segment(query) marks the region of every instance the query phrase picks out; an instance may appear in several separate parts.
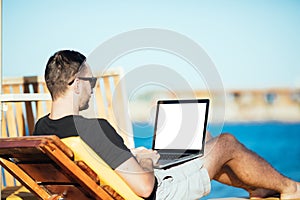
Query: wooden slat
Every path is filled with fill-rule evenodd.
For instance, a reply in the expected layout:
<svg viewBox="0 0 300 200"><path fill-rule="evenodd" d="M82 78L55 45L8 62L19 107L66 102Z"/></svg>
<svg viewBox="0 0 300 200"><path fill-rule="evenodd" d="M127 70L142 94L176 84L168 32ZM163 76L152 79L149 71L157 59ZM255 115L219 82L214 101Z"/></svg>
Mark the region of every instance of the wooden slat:
<svg viewBox="0 0 300 200"><path fill-rule="evenodd" d="M0 158L0 164L4 166L6 170L13 174L14 174L18 175L16 177L22 184L26 186L30 185L30 187L27 187L30 191L37 195L41 198L44 199L48 199L50 196L47 192L40 188L40 186L35 182L14 163L2 158Z"/></svg>
<svg viewBox="0 0 300 200"><path fill-rule="evenodd" d="M50 94L31 93L22 93L20 94L0 94L0 100L3 102L18 102L35 101L46 101L51 102L51 98Z"/></svg>
<svg viewBox="0 0 300 200"><path fill-rule="evenodd" d="M102 118L106 118L107 116L106 110L105 108L104 101L101 88L100 82L99 78L95 87L96 104L97 106L98 117Z"/></svg>
<svg viewBox="0 0 300 200"><path fill-rule="evenodd" d="M114 97L112 99L113 102L113 100L122 101L122 97L123 97L122 93L122 89L121 91L119 85L118 87L119 81L119 76L115 76L113 77L114 89ZM113 108L118 112L118 115L114 115L114 118L118 118L115 120L119 122L119 117L124 116L124 111L123 109L119 109L120 104L121 105L123 106L123 103L118 103L112 102L115 103L114 106L117 108ZM120 128L116 129L121 131L121 129ZM119 123L118 126L119 128Z"/></svg>
<svg viewBox="0 0 300 200"><path fill-rule="evenodd" d="M72 160L74 159L74 154L72 150L58 138L58 136L53 135L51 136L35 136L27 137L29 136L24 137L10 138L12 137L6 138L4 138L0 139L0 156L5 156L9 155L15 157L25 159L25 155L27 157L34 156L31 159L35 158L39 160L45 157L41 152L40 148L37 148L40 144L45 145L49 143L50 142L55 144L57 148L59 148L65 155L66 156ZM6 149L9 148L9 151Z"/></svg>
<svg viewBox="0 0 300 200"><path fill-rule="evenodd" d="M1 119L4 120L6 121L4 122L10 122L9 119L10 121L8 113L12 113L11 112L7 112L8 110L12 110L11 105L10 103L6 103L5 106L5 114L3 118ZM10 93L10 86L8 85L4 86L3 87L2 89L3 93ZM6 127L7 131L8 129L6 137L7 137L11 136L8 134L10 133L9 124L5 124L7 125Z"/></svg>
<svg viewBox="0 0 300 200"><path fill-rule="evenodd" d="M43 114L47 114L50 113L51 107L51 100L50 99L47 101L45 101L46 108L46 112ZM49 93L47 86L45 82L40 83L42 84L43 92L44 93Z"/></svg>
<svg viewBox="0 0 300 200"><path fill-rule="evenodd" d="M16 124L13 111L13 104L11 103L7 103L6 105L8 109L8 111L6 113L6 120L8 123L7 130L8 128L8 136L11 137L17 137L18 135L17 131Z"/></svg>
<svg viewBox="0 0 300 200"><path fill-rule="evenodd" d="M16 120L18 131L19 136L25 136L26 133L24 119L24 114L22 106L22 102L18 102L14 103L15 107L16 111L15 109ZM13 92L14 93L20 93L20 87L18 85L14 85L12 86Z"/></svg>
<svg viewBox="0 0 300 200"><path fill-rule="evenodd" d="M37 112L37 118L40 118L45 115L45 111L43 105L46 103L42 101L37 101L36 104L37 108L36 106ZM40 87L42 87L42 86L40 83L37 88L37 92L35 93L42 93L45 91L42 91Z"/></svg>
<svg viewBox="0 0 300 200"><path fill-rule="evenodd" d="M36 102L37 104L37 119L41 118L42 117L47 114L49 110L48 110L47 106L48 106L46 102L42 101L38 101ZM42 83L39 83L37 90L37 93L45 93L45 87L44 85L46 84Z"/></svg>
<svg viewBox="0 0 300 200"><path fill-rule="evenodd" d="M23 163L17 165L22 169L28 174L30 174L31 178L32 178L37 182L43 182L43 184L46 184L48 182L63 183L67 183L71 184L73 182L62 173L59 168L54 165L50 163L26 163L22 164Z"/></svg>
<svg viewBox="0 0 300 200"><path fill-rule="evenodd" d="M5 138L8 137L7 128L6 126L7 122L3 111L2 114L2 125L1 129L2 127L1 138ZM7 106L5 105L1 104L3 105L1 106Z"/></svg>
<svg viewBox="0 0 300 200"><path fill-rule="evenodd" d="M112 94L110 82L110 77L103 77L104 86L105 90L107 106L108 114L107 112L107 117L108 121L112 124L113 127L115 127L115 123L113 117L112 98Z"/></svg>
<svg viewBox="0 0 300 200"><path fill-rule="evenodd" d="M29 133L33 133L34 127L34 121L35 123L33 112L32 106L30 101L26 101L25 103L26 113L27 124L29 132ZM29 85L24 85L24 89L23 87L24 93L30 93L30 90Z"/></svg>
<svg viewBox="0 0 300 200"><path fill-rule="evenodd" d="M3 174L5 179L6 185L7 187L7 185L11 186L15 186L15 178L6 170L4 170L4 174Z"/></svg>
<svg viewBox="0 0 300 200"><path fill-rule="evenodd" d="M20 85L34 83L39 82L37 83L44 82L44 78L41 76L30 76L28 77L14 77L4 78L3 81L3 85Z"/></svg>

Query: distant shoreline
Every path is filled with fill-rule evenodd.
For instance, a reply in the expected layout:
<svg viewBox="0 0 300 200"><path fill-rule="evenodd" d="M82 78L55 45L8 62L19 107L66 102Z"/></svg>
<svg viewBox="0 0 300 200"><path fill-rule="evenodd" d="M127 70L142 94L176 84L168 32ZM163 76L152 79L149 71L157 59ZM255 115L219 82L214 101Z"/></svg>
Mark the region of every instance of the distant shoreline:
<svg viewBox="0 0 300 200"><path fill-rule="evenodd" d="M300 89L285 89L279 88L281 89L239 90L230 90L225 92L226 96L225 101L225 116L224 122L229 123L265 122L288 122L292 123L296 122L300 122ZM131 121L135 122L144 122L146 123L153 120L156 108L156 101L160 99L175 99L176 97L165 92L159 91L150 91L152 92L143 93L132 101L129 101L129 106ZM188 92L182 91L176 93L177 97L184 98L208 98L212 100L210 92L198 90L200 91L195 91L193 97ZM214 110L210 108L211 112Z"/></svg>

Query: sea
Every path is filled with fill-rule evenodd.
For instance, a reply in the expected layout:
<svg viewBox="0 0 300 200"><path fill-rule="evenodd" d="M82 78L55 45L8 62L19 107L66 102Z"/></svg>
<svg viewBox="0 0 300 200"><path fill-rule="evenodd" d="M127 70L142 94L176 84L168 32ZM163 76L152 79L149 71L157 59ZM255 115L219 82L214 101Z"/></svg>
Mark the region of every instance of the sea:
<svg viewBox="0 0 300 200"><path fill-rule="evenodd" d="M232 134L242 143L247 147L265 159L277 170L284 175L297 181L300 181L300 122L277 122L271 121L273 122L226 123L224 124L221 132L228 132ZM212 186L210 194L202 198L203 200L215 198L242 197L248 197L248 193L242 189L231 187L212 180ZM133 124L133 129L135 137L135 143L136 147L140 146L144 146L147 148L151 148L153 136L153 127L152 125L140 123ZM214 128L214 125L209 125L208 130Z"/></svg>

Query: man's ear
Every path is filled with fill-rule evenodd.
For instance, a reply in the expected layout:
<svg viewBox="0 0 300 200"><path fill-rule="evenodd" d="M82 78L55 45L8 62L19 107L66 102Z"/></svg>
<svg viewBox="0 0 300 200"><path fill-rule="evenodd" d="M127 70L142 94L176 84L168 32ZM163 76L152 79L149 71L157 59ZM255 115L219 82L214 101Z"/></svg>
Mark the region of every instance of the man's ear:
<svg viewBox="0 0 300 200"><path fill-rule="evenodd" d="M77 79L76 78L74 82L73 85L74 83L73 89L74 87L74 92L77 94L81 93L80 92L80 81Z"/></svg>

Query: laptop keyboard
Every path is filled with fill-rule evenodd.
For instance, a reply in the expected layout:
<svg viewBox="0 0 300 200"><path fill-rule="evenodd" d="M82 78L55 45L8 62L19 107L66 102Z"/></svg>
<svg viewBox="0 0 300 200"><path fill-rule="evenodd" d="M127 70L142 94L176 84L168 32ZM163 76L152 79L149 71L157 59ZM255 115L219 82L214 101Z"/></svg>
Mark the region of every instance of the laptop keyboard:
<svg viewBox="0 0 300 200"><path fill-rule="evenodd" d="M174 160L179 158L183 156L187 156L184 154L177 154L173 153L171 154L160 154L160 160Z"/></svg>

